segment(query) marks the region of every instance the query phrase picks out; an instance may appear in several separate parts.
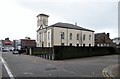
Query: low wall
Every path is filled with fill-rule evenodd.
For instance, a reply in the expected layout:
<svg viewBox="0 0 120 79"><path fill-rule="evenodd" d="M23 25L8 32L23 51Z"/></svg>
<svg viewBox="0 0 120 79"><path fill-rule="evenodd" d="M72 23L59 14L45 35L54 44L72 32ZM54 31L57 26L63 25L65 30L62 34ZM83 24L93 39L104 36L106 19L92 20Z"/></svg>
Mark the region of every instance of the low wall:
<svg viewBox="0 0 120 79"><path fill-rule="evenodd" d="M32 55L36 55L47 54L52 54L53 52L53 48L51 47L35 47L31 49L32 51Z"/></svg>
<svg viewBox="0 0 120 79"><path fill-rule="evenodd" d="M108 55L112 54L116 54L116 49L112 47L81 47L67 46L54 46L55 60L67 59L76 58L84 57L97 56Z"/></svg>
<svg viewBox="0 0 120 79"><path fill-rule="evenodd" d="M31 55L37 56L43 58L47 59L54 60L53 48L51 47L33 47L35 48L31 48Z"/></svg>
<svg viewBox="0 0 120 79"><path fill-rule="evenodd" d="M107 55L116 54L120 54L120 49L118 49L111 47L81 47L67 46L55 46L53 47L45 47L41 48L43 47L38 47L32 48L32 55L39 56L43 58L55 60L69 59L74 58L88 57L93 56L98 56Z"/></svg>

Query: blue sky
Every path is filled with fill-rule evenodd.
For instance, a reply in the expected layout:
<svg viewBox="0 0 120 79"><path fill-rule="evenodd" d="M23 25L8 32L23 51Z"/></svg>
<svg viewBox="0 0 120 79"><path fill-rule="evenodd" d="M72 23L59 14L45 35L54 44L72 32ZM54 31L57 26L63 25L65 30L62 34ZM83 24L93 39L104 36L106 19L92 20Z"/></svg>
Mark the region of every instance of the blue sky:
<svg viewBox="0 0 120 79"><path fill-rule="evenodd" d="M78 25L82 27L90 29L95 31L95 33L104 32L109 32L110 34L110 38L113 38L118 36L118 1L120 0L1 0L0 4L0 8L1 12L0 19L1 23L0 24L1 27L0 32L0 39L5 39L3 38L8 37L11 39L19 39L23 38L27 36L31 37L32 39L36 39L37 20L36 16L41 13L44 13L49 15L49 25L59 22L71 23L74 24L77 22L77 26Z"/></svg>

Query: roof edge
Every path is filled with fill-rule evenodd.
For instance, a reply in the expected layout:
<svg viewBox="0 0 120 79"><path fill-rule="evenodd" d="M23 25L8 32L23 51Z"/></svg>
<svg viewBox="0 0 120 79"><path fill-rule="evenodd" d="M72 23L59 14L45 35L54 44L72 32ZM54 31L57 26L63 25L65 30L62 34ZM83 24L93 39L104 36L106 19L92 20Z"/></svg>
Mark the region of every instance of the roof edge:
<svg viewBox="0 0 120 79"><path fill-rule="evenodd" d="M50 16L42 13L40 14L39 14L35 17L41 16L45 16L49 17Z"/></svg>

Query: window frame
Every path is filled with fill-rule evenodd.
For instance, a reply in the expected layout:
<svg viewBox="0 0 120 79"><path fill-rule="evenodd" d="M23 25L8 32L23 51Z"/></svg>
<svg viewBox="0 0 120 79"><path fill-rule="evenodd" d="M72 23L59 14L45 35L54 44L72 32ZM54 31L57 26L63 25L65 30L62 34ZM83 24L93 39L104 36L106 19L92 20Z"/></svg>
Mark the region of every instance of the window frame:
<svg viewBox="0 0 120 79"><path fill-rule="evenodd" d="M50 32L48 32L48 40L50 40Z"/></svg>
<svg viewBox="0 0 120 79"><path fill-rule="evenodd" d="M60 35L61 39L65 39L65 33L64 32L60 32Z"/></svg>
<svg viewBox="0 0 120 79"><path fill-rule="evenodd" d="M87 35L83 34L83 40L85 41L86 36Z"/></svg>
<svg viewBox="0 0 120 79"><path fill-rule="evenodd" d="M79 40L79 34L76 35L77 40Z"/></svg>
<svg viewBox="0 0 120 79"><path fill-rule="evenodd" d="M89 40L91 40L91 35L89 35Z"/></svg>
<svg viewBox="0 0 120 79"><path fill-rule="evenodd" d="M72 40L72 33L69 34L69 39Z"/></svg>

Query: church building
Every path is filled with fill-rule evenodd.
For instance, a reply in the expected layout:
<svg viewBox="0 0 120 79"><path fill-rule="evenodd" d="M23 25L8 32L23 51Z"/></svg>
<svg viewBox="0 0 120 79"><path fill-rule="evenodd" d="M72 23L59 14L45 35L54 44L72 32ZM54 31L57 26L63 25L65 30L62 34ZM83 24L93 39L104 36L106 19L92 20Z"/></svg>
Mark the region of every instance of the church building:
<svg viewBox="0 0 120 79"><path fill-rule="evenodd" d="M52 47L57 45L58 47L58 45L61 46L61 45L64 46L94 46L94 31L92 30L81 27L74 24L66 23L59 22L52 25L48 26L48 18L49 16L45 14L39 14L37 17L37 47Z"/></svg>

